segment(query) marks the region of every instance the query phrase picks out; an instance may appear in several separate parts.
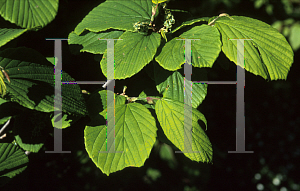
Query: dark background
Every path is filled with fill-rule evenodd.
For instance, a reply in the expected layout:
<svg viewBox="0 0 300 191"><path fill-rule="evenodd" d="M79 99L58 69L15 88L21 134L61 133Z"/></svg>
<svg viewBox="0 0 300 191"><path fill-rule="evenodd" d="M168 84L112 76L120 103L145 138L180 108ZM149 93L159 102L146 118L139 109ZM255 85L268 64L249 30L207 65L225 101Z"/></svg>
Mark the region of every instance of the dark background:
<svg viewBox="0 0 300 191"><path fill-rule="evenodd" d="M108 177L102 173L88 157L84 147L83 131L85 120L81 121L72 127L63 130L63 149L72 151L72 154L44 154L44 150L53 150L53 137L48 139L43 150L36 154L29 154L30 162L28 168L22 173L10 181L1 191L8 190L57 190L61 191L78 190L179 190L192 191L217 191L221 190L238 191L270 190L275 191L300 190L299 162L300 157L299 134L300 129L299 104L299 95L300 79L298 75L300 59L299 50L294 52L295 57L287 79L268 82L261 77L246 72L245 100L246 138L246 150L254 151L254 154L227 154L235 149L235 135L236 89L235 85L209 85L207 97L198 108L205 116L208 122L208 128L206 132L213 146L214 151L213 164L204 164L191 161L182 154L174 154L174 158L167 161L162 160L160 153L162 142L154 147L149 158L141 168L134 168L130 167L112 174ZM257 4L258 0L217 0L213 1L174 0L169 3L169 8L182 9L190 12L194 17L215 16L225 12L231 15L238 15L251 17L265 22L271 25L276 21L291 18L299 21L300 13L300 1L288 1L294 9L292 13L286 11L282 0L270 1L258 8ZM24 46L35 49L47 57L53 57L54 51L53 41L46 41L45 38L67 38L69 34L90 10L104 1L90 0L86 1L72 0L61 0L57 17L49 25L37 32L30 32L25 34L1 48L1 50L11 47ZM93 55L88 53L71 54L67 42L63 42L63 69L77 80L105 80L98 63ZM212 81L236 80L236 66L221 53L213 68L208 68L208 79ZM128 86L126 93L130 96L137 96L145 86L155 85L146 76L145 69L128 80L117 80L115 92L121 93L124 85ZM82 88L91 91L96 90L101 85L83 85ZM182 13L175 15L176 21L184 20L189 16ZM1 18L0 26L13 26ZM269 6L273 6L273 11L269 11ZM194 75L192 80L199 80Z"/></svg>

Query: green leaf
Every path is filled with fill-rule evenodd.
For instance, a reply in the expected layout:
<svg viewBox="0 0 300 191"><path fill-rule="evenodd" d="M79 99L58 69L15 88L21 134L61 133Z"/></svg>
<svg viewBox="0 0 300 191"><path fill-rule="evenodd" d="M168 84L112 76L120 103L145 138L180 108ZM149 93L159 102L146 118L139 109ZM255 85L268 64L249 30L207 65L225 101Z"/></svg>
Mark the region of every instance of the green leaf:
<svg viewBox="0 0 300 191"><path fill-rule="evenodd" d="M10 41L16 38L28 30L24 29L14 29L0 28L0 47L4 45Z"/></svg>
<svg viewBox="0 0 300 191"><path fill-rule="evenodd" d="M182 39L201 39L199 40L192 40L191 48L192 50L192 65L195 67L212 67L212 66L219 54L221 50L221 46L220 35L216 28L206 25L200 25L202 26L197 26L179 36ZM185 63L185 57L184 52L185 40L178 40L174 38L164 46L160 54L155 58L158 63L164 68L168 70L174 71L181 68L181 65Z"/></svg>
<svg viewBox="0 0 300 191"><path fill-rule="evenodd" d="M236 64L237 64L237 40L228 40L231 39L254 39L252 40L244 40L245 69L253 74L262 76L265 79L277 80L278 79L286 79L289 70L293 62L293 52L291 47L288 43L283 35L279 33L276 29L261 21L247 17L237 16L232 16L233 20L226 17L220 17L215 21L215 25L221 33L223 46L222 45L222 50L228 58Z"/></svg>
<svg viewBox="0 0 300 191"><path fill-rule="evenodd" d="M31 29L38 27L43 27L50 23L55 17L57 13L58 9L58 5L59 1L57 0L33 0L35 1L29 0L0 0L0 14L4 19L9 21L23 28Z"/></svg>
<svg viewBox="0 0 300 191"><path fill-rule="evenodd" d="M146 22L150 23L152 12L152 2L148 0L144 1L145 0L128 0L124 1L114 0L107 0L92 10L78 25L75 29L74 32L79 35L85 30L90 30L88 31L97 32L104 31L111 28L116 29L130 31L134 31L134 24L138 22Z"/></svg>
<svg viewBox="0 0 300 191"><path fill-rule="evenodd" d="M192 142L192 151L199 151L196 153L190 153L184 152L183 154L187 157L194 161L200 162L212 162L213 149L208 137L198 123L198 119L204 122L205 126L207 126L205 116L196 109L192 108L192 124L186 124L192 127L192 140L184 140L184 103L175 100L163 98L157 101L155 107L155 111L159 122L167 138L177 147L182 151L184 151L184 141Z"/></svg>
<svg viewBox="0 0 300 191"><path fill-rule="evenodd" d="M149 156L152 148L156 140L156 129L157 131L155 120L147 108L138 103L128 103L130 104L117 105L115 108L115 151L124 151L121 153L115 153L108 148L112 153L99 153L99 151L107 151L106 138L106 134L107 130L106 125L90 126L86 126L84 134L86 149L91 159L101 170L101 171L107 175L114 172L118 171L130 166L141 167ZM105 117L106 112L101 114Z"/></svg>
<svg viewBox="0 0 300 191"><path fill-rule="evenodd" d="M51 122L50 124L49 118L50 114L49 113L45 113L34 111L25 113L16 116L14 123L14 127L13 132L15 136L15 139L19 146L24 150L37 153L42 147L43 146L46 139L49 127L51 127Z"/></svg>
<svg viewBox="0 0 300 191"><path fill-rule="evenodd" d="M184 103L184 87L186 91L187 92L191 93L191 87L185 87L184 84L184 77L177 71L172 72L164 70L164 69L160 67L156 64L155 66L154 64L155 70L155 77L156 87L159 92L159 93L163 93L168 85L169 85L169 87L164 96L164 98L167 98L179 101L183 103ZM207 84L193 83L192 88L192 103L188 99L188 105L192 104L192 106L192 107L197 108L202 102L205 98L207 93Z"/></svg>
<svg viewBox="0 0 300 191"><path fill-rule="evenodd" d="M16 102L25 107L39 111L46 112L54 112L54 79L53 72L54 68L52 64L45 59L41 54L32 49L24 48L17 48L15 49L7 49L4 51L0 52L0 64L6 71L10 77L11 83L6 83L7 88L9 95L6 97L12 101ZM87 112L84 100L79 86L75 84L63 84L61 93L62 95L62 110L65 112L72 113L75 115L86 115ZM62 71L62 81L76 81L66 73Z"/></svg>
<svg viewBox="0 0 300 191"><path fill-rule="evenodd" d="M0 143L0 177L1 179L5 177L12 178L26 169L29 161L28 157L25 154L18 146L11 143Z"/></svg>
<svg viewBox="0 0 300 191"><path fill-rule="evenodd" d="M298 23L294 24L291 28L291 33L289 37L289 41L294 51L298 50L300 47L300 24Z"/></svg>
<svg viewBox="0 0 300 191"><path fill-rule="evenodd" d="M194 19L187 21L184 22L179 26L173 30L172 29L172 33L174 33L178 30L186 26L193 25L194 23L201 22L207 22L209 21L209 17L202 17L200 18Z"/></svg>
<svg viewBox="0 0 300 191"><path fill-rule="evenodd" d="M118 40L114 48L115 67L114 68L115 75L114 79L123 79L128 78L132 76L137 73L150 62L153 58L161 41L161 36L157 33L153 33L147 36L137 33L128 32L124 32L119 38L124 40ZM103 74L107 77L107 50L106 50L100 63Z"/></svg>
<svg viewBox="0 0 300 191"><path fill-rule="evenodd" d="M79 51L82 52L87 52L95 54L103 54L107 48L107 41L105 40L99 40L99 38L104 39L116 39L120 37L123 33L123 31L112 31L110 32L105 32L99 33L89 32L85 34L77 35L76 33L72 32L69 34L68 40L69 39L68 43L71 44L78 44L83 46L83 48ZM115 43L117 42L116 40Z"/></svg>
<svg viewBox="0 0 300 191"><path fill-rule="evenodd" d="M143 91L139 94L139 98L146 98L147 96L145 92Z"/></svg>

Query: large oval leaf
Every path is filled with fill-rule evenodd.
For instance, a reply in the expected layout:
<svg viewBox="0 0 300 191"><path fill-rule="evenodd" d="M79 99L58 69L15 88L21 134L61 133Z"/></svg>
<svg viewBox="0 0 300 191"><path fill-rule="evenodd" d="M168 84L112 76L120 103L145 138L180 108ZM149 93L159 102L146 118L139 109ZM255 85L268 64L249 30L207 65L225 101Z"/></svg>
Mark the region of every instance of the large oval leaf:
<svg viewBox="0 0 300 191"><path fill-rule="evenodd" d="M293 62L293 50L283 35L279 33L276 29L261 21L243 16L232 16L233 20L227 17L220 17L215 21L215 25L219 30L222 36L222 44L223 42L222 50L230 60L237 64L237 40L229 40L232 39L253 39L251 40L245 40L244 45L245 69L250 72L256 75L259 75L266 79L276 80L279 79L286 79L289 70Z"/></svg>
<svg viewBox="0 0 300 191"><path fill-rule="evenodd" d="M155 111L159 122L167 138L177 147L182 151L184 151L184 141L192 142L192 151L196 151L198 152L190 153L184 152L183 154L192 160L199 162L211 162L212 160L213 149L209 139L203 130L198 123L198 119L199 120L203 121L206 127L206 120L202 113L201 113L196 109L192 108L192 124L186 124L192 127L192 140L184 140L184 103L169 99L163 98L157 101L155 107Z"/></svg>
<svg viewBox="0 0 300 191"><path fill-rule="evenodd" d="M114 48L115 67L114 69L115 75L114 79L124 79L132 76L137 73L152 60L154 56L161 41L161 36L157 33L152 33L149 35L145 36L141 34L137 33L128 32L124 32L119 38L124 40L118 40ZM100 63L103 74L107 77L107 50L106 50Z"/></svg>
<svg viewBox="0 0 300 191"><path fill-rule="evenodd" d="M218 31L214 28L210 26L206 25L200 25L202 26L197 26L179 36L180 38L185 39L201 39L199 40L192 40L191 46L192 54L192 65L195 67L212 67L212 66L219 54L221 50L221 46L220 35ZM173 71L181 68L181 65L185 63L185 57L184 52L185 40L178 40L174 38L164 46L160 54L155 58L158 63L165 69Z"/></svg>
<svg viewBox="0 0 300 191"><path fill-rule="evenodd" d="M125 0L127 1L119 0L107 0L92 10L78 25L75 29L74 32L79 35L86 29L93 32L97 32L104 31L111 28L116 29L130 31L134 31L134 24L138 22L150 22L151 17L152 13L152 2L149 0Z"/></svg>
<svg viewBox="0 0 300 191"><path fill-rule="evenodd" d="M107 130L106 125L92 126L86 126L84 134L86 150L93 161L101 170L101 171L107 175L114 172L121 170L129 166L139 167L143 165L145 161L149 156L152 148L156 140L156 132L157 130L155 120L147 108L145 108L142 104L136 103L132 103L115 106L115 151L124 151L121 153L116 153L111 150L111 148L107 148L106 139L106 134ZM107 153L103 152L99 153L99 151L112 151L112 153ZM102 112L102 116L106 116L106 112Z"/></svg>
<svg viewBox="0 0 300 191"><path fill-rule="evenodd" d="M58 9L58 0L1 0L0 3L0 15L5 19L21 27L29 29L39 27L44 27L54 19L57 13Z"/></svg>

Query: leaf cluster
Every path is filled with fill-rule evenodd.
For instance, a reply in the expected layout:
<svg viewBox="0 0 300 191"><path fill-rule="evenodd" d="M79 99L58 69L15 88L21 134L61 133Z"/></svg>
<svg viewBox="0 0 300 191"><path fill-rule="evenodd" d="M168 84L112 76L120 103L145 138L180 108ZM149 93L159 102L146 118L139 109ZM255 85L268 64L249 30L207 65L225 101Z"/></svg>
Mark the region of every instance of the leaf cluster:
<svg viewBox="0 0 300 191"><path fill-rule="evenodd" d="M143 91L136 97L126 96L126 87L120 95L103 88L90 93L82 90L73 77L61 70L61 90L53 77L53 70L60 58L46 58L35 50L23 47L7 49L0 52L0 93L4 96L1 100L1 123L12 128L13 139L6 143L0 143L0 167L1 177L12 177L24 170L28 161L25 152L38 152L42 148L45 138L49 135L48 126L63 129L69 127L81 118L87 117L91 120L85 124L84 137L85 148L92 161L107 175L131 166L138 167L143 166L158 138L157 133L158 123L170 143L192 161L212 163L213 150L212 145L204 129L207 129L207 122L203 114L197 109L207 95L207 84L190 82L181 70L183 64L191 64L195 68L211 68L222 51L231 62L238 64L237 55L241 53L237 46L237 39L245 39L244 54L245 58L244 69L267 80L285 79L293 62L293 51L283 35L266 23L252 18L241 16L231 16L224 14L210 18L206 17L191 19L174 28L177 19L173 13L179 10L167 9L167 1L149 1L129 0L125 1L107 0L88 13L69 35L68 45L81 45L80 52L86 52L96 55L103 55L98 65L104 75L108 78L108 50L107 39L114 39L114 79L119 80L129 79L151 65L146 72L156 85L149 91ZM3 18L17 25L23 29L0 28L0 47L26 32L35 31L48 25L55 17L58 11L58 0L21 1L16 5L7 0L0 4L0 13ZM187 39L191 39L192 60L188 63L185 52ZM4 112L5 104L17 103L18 109L12 107ZM61 93L62 99L58 99L53 91ZM196 77L203 78L205 73L196 73ZM53 106L58 102L61 106L61 111ZM31 122L31 129L22 124ZM184 152L188 147L196 152ZM112 96L114 101L106 103ZM187 30L181 30L188 26L192 27ZM26 111L21 113L16 110ZM20 10L26 11L20 14ZM192 99L189 95L192 91ZM177 32L178 36L173 36Z"/></svg>

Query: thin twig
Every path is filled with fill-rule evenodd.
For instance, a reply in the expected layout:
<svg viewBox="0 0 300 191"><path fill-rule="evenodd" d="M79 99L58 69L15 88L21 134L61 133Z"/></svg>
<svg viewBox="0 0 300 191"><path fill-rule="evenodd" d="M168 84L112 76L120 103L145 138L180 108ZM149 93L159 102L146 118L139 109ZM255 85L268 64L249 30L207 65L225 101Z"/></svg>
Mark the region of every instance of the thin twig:
<svg viewBox="0 0 300 191"><path fill-rule="evenodd" d="M10 118L4 125L1 129L0 132L0 136L2 133L8 125L10 122Z"/></svg>
<svg viewBox="0 0 300 191"><path fill-rule="evenodd" d="M0 137L0 139L2 139L6 137L6 133L4 134Z"/></svg>

